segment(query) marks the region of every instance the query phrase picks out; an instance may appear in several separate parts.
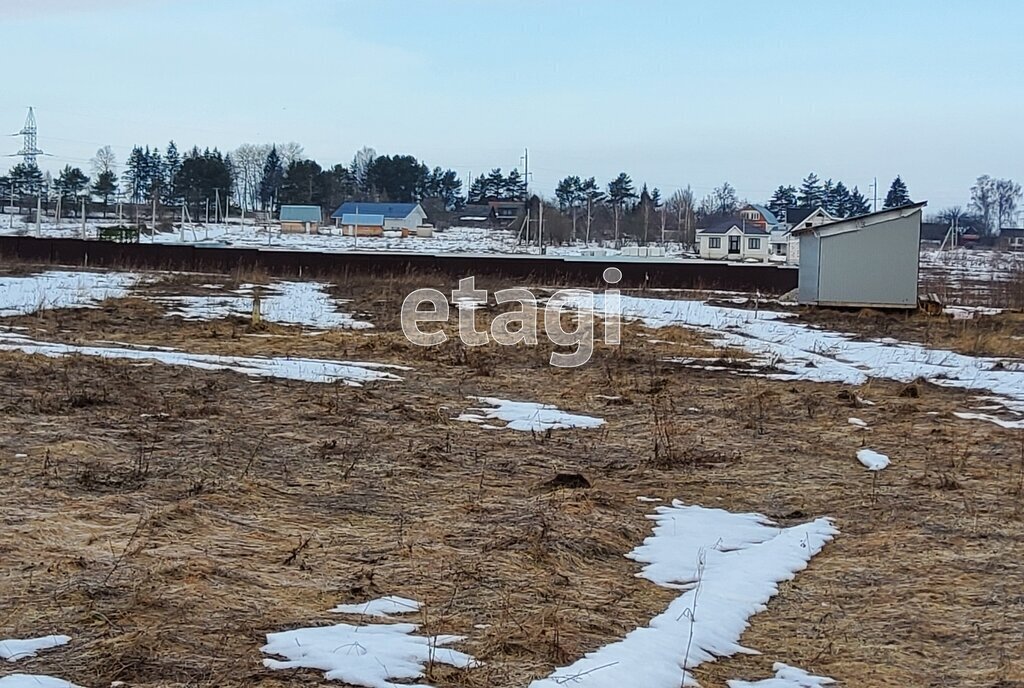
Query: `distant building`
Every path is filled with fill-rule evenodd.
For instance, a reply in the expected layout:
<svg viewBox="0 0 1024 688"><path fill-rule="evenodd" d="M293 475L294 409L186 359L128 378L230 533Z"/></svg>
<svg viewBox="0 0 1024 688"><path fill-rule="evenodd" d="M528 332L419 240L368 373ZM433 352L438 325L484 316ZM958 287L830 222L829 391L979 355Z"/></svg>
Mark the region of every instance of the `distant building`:
<svg viewBox="0 0 1024 688"><path fill-rule="evenodd" d="M493 200L488 202L494 221L499 224L506 225L514 221L525 210L525 205L523 201L509 200Z"/></svg>
<svg viewBox="0 0 1024 688"><path fill-rule="evenodd" d="M424 224L427 216L421 205L417 203L393 203L345 202L331 215L340 227L345 225L344 216L376 216L384 217L380 230L400 230L406 233L413 233L419 227Z"/></svg>
<svg viewBox="0 0 1024 688"><path fill-rule="evenodd" d="M279 218L282 232L301 233L317 233L322 222L322 210L319 206L297 205L284 205L280 207Z"/></svg>
<svg viewBox="0 0 1024 688"><path fill-rule="evenodd" d="M380 214L354 213L344 213L338 220L338 224L344 236L365 237L383 236L386 222L385 216Z"/></svg>
<svg viewBox="0 0 1024 688"><path fill-rule="evenodd" d="M922 209L927 204L923 202L819 225L795 228L792 232L800 242L800 257L798 300L801 304L825 306L894 308L913 309L918 305L918 281Z"/></svg>
<svg viewBox="0 0 1024 688"><path fill-rule="evenodd" d="M698 230L696 234L697 251L701 258L716 260L735 260L739 261L750 260L766 261L769 256L769 244L770 234L762 223L752 222L748 224L743 218L726 220L708 228Z"/></svg>
<svg viewBox="0 0 1024 688"><path fill-rule="evenodd" d="M998 240L998 246L1006 250L1019 251L1024 251L1024 228L1001 228Z"/></svg>
<svg viewBox="0 0 1024 688"><path fill-rule="evenodd" d="M784 213L785 220L772 233L771 241L773 255L786 258L783 262L792 265L799 265L800 253L799 238L793 234L795 229L802 228L810 228L839 220L820 207L816 208L787 208Z"/></svg>
<svg viewBox="0 0 1024 688"><path fill-rule="evenodd" d="M754 226L759 227L769 233L780 224L775 214L764 206L753 204L749 204L739 209L739 217L747 227Z"/></svg>

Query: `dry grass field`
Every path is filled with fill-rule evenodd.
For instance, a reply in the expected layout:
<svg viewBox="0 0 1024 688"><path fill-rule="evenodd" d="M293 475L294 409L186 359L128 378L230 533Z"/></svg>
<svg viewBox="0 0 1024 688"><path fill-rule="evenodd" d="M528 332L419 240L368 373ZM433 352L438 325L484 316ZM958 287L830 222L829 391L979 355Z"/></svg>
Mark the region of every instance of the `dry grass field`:
<svg viewBox="0 0 1024 688"><path fill-rule="evenodd" d="M99 309L46 311L0 321L40 340L82 343L105 340L234 355L291 355L403 365L402 379L357 387L250 377L235 373L86 357L53 358L0 352L0 639L67 633L70 645L17 663L18 671L57 675L85 687L203 687L323 685L317 670L269 672L259 651L267 632L340 621L332 606L393 594L423 601L426 610L410 617L433 632L467 635L460 647L485 663L478 669L429 666L427 681L442 688L522 686L648 622L675 595L635 576L640 567L623 556L650 534L646 496L767 515L783 525L831 515L841 533L752 622L741 643L764 654L722 659L694 670L703 686L722 687L728 678L765 678L778 660L857 686L1024 687L1024 433L951 415L969 404L969 394L924 383L909 385L876 381L852 391L875 404L865 407L841 385L783 381L675 365L666 358L719 356L693 331L626 325L621 347L599 346L590 365L569 371L548 366L549 348L466 347L454 342L430 350L407 344L397 324L398 305L411 286L451 287L427 274L379 283L362 277L337 281L332 292L376 328L309 336L297 327L228 319L205 322L164 317L163 307L140 297L105 302ZM546 403L607 420L603 428L535 433L488 429L453 419L471 405L472 394ZM199 282L261 281L259 274L220 278L180 274L145 287L154 293L187 293ZM892 457L893 465L876 476L863 469L854 453L867 444ZM580 474L590 487L558 487L558 474ZM996 341L976 353L1006 352L1019 344ZM846 422L852 415L870 424L865 432Z"/></svg>

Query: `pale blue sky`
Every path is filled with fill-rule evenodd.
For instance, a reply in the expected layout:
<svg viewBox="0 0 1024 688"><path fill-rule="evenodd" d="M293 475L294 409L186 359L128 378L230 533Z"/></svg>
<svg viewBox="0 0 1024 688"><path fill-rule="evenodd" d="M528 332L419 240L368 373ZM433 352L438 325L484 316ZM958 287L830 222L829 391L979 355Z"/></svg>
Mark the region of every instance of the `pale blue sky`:
<svg viewBox="0 0 1024 688"><path fill-rule="evenodd" d="M0 44L6 65L0 100L0 130L19 130L29 104L36 108L42 148L57 157L42 160L50 168L85 163L99 145L110 144L122 161L133 144L234 147L243 142L298 141L323 165L349 161L357 148L368 144L381 153L411 153L429 164L455 168L462 176L516 166L528 145L534 188L548 194L565 174L595 175L603 184L620 170L667 192L690 183L700 196L727 179L749 200L763 201L779 183L797 183L809 171L867 189L876 174L883 192L894 175L903 174L915 199L930 199L932 209L964 201L976 175L1024 178L1024 4L1010 0L862 0L855 2L480 0L0 0ZM0 155L16 152L21 141L0 138Z"/></svg>

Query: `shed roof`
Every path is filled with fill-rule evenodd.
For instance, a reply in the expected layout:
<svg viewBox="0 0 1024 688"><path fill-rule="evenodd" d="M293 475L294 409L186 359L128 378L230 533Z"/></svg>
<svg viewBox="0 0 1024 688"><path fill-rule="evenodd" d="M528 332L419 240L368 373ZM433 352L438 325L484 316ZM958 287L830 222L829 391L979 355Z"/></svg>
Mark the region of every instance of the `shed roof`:
<svg viewBox="0 0 1024 688"><path fill-rule="evenodd" d="M282 222L322 222L322 210L319 206L303 205L284 205L280 207L279 220Z"/></svg>
<svg viewBox="0 0 1024 688"><path fill-rule="evenodd" d="M415 210L420 207L418 203L383 203L361 202L345 202L332 214L332 218L339 218L346 214L357 214L382 215L388 219L403 219L407 217Z"/></svg>
<svg viewBox="0 0 1024 688"><path fill-rule="evenodd" d="M349 213L345 213L341 215L341 224L349 226L356 226L379 227L385 225L385 216L381 214Z"/></svg>
<svg viewBox="0 0 1024 688"><path fill-rule="evenodd" d="M792 234L796 235L811 232L819 232L825 236L855 229L868 228L890 217L886 216L899 217L906 216L921 209L928 204L924 201L894 208L889 208L874 212L842 219L814 227L802 227L793 229Z"/></svg>

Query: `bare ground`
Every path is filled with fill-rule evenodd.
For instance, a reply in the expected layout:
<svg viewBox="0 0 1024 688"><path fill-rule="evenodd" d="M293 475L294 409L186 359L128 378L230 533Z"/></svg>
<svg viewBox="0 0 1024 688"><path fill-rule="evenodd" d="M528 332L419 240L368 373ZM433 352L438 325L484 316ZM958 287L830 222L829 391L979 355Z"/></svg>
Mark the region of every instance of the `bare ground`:
<svg viewBox="0 0 1024 688"><path fill-rule="evenodd" d="M145 342L210 353L307 355L410 365L402 381L358 388L250 378L228 373L84 358L54 359L0 353L0 452L5 479L0 485L0 638L68 633L71 645L13 665L20 671L53 674L93 688L120 680L131 686L285 686L322 684L318 671L272 672L262 669L259 650L266 632L343 620L324 611L337 604L394 593L422 600L427 631L466 634L464 648L487 664L471 672L432 666L429 679L439 686L518 686L621 636L663 610L673 594L635 577L638 566L622 556L650 533L638 495L765 513L786 525L831 514L842 533L757 616L742 641L764 655L726 659L695 671L704 686L723 686L727 678L766 678L773 661L784 661L856 686L1024 686L1024 513L1024 440L1021 433L951 417L970 400L960 391L876 382L855 391L878 405L855 408L838 385L781 382L665 364L664 357L712 355L693 332L628 327L622 348L600 348L591 364L575 371L550 368L546 348L411 348L396 330L397 303L407 284L351 280L336 287L378 330L304 337L297 329L270 325L254 330L242 320L183 324L142 299L6 320L43 340ZM530 435L451 421L476 394L545 402L607 419L603 429ZM864 443L894 459L876 481L853 458ZM591 489L551 490L544 485L559 472L584 474ZM848 425L850 415L866 420L870 432Z"/></svg>

